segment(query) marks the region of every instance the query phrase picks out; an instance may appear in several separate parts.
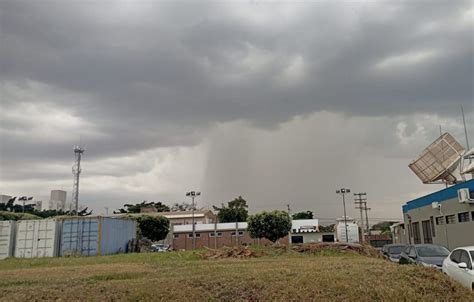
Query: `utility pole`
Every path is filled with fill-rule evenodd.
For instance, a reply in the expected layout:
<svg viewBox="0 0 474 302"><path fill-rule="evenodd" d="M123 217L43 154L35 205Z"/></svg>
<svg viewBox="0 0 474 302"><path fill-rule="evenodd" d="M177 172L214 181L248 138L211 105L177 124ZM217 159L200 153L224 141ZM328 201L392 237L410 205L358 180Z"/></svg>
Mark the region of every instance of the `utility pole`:
<svg viewBox="0 0 474 302"><path fill-rule="evenodd" d="M361 239L362 237L362 243L366 242L365 241L365 236L364 219L363 217L364 203L366 203L366 198L363 198L364 195L364 197L367 195L364 191L363 193L354 193L354 196L356 196L355 201L356 206L355 209L359 209L360 211L360 225L362 233Z"/></svg>
<svg viewBox="0 0 474 302"><path fill-rule="evenodd" d="M367 205L367 201L364 201L364 207L366 219L366 227L367 235L370 236L370 231L368 215L368 211L372 209L370 208L368 208ZM370 239L369 242L370 244Z"/></svg>
<svg viewBox="0 0 474 302"><path fill-rule="evenodd" d="M287 210L288 214L290 217L291 219L291 211L290 204L287 204Z"/></svg>
<svg viewBox="0 0 474 302"><path fill-rule="evenodd" d="M195 228L195 221L194 217L195 205L195 198L199 196L200 196L201 192L191 191L186 193L186 196L191 197L192 201L192 246L193 250L194 250L196 246L195 241L196 237Z"/></svg>
<svg viewBox="0 0 474 302"><path fill-rule="evenodd" d="M336 191L336 193L342 195L343 204L344 214L344 223L345 227L346 243L348 243L348 234L347 223L347 219L345 203L345 195L346 193L350 193L350 189L342 188L341 189Z"/></svg>

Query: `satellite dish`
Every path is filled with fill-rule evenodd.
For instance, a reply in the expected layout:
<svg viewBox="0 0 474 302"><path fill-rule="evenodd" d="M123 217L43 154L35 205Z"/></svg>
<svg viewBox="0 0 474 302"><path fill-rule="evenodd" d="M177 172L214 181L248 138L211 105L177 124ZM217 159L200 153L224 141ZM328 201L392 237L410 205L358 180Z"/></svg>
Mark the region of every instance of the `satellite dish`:
<svg viewBox="0 0 474 302"><path fill-rule="evenodd" d="M424 150L420 156L411 163L410 162L409 167L418 177L425 184L433 183L440 181L452 184L457 182L457 180L453 173L456 169L465 151L464 147L460 143L455 140L455 138L448 133L444 133Z"/></svg>

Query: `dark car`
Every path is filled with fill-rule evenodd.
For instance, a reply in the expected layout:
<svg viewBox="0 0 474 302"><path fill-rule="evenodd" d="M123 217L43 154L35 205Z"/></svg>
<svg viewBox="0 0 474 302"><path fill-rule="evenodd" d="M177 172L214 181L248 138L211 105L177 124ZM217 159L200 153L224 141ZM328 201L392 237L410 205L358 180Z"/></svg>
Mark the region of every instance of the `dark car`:
<svg viewBox="0 0 474 302"><path fill-rule="evenodd" d="M383 246L382 251L385 257L391 261L394 262L399 262L400 256L400 255L406 247L406 245L402 244L387 244Z"/></svg>
<svg viewBox="0 0 474 302"><path fill-rule="evenodd" d="M413 245L408 245L403 251L400 255L399 264L415 264L422 265L426 267L432 267L440 270L442 269L443 261L449 254L450 252L446 247L438 245L430 244L417 244Z"/></svg>

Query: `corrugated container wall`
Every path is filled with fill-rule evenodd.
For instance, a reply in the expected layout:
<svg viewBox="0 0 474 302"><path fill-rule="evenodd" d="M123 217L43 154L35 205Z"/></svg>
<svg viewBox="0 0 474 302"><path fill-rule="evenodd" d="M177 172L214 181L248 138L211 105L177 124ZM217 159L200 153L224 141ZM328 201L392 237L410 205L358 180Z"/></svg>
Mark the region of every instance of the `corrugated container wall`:
<svg viewBox="0 0 474 302"><path fill-rule="evenodd" d="M83 217L79 218L66 218L62 219L62 224L61 247L60 256L75 255L80 255L87 256L113 254L118 253L127 252L127 245L130 240L136 238L136 224L134 220L116 218L100 217Z"/></svg>
<svg viewBox="0 0 474 302"><path fill-rule="evenodd" d="M46 257L53 257L58 255L58 242L60 226L56 220L25 220L17 222L16 232L15 249L14 256L21 258Z"/></svg>
<svg viewBox="0 0 474 302"><path fill-rule="evenodd" d="M15 228L15 221L0 221L0 260L3 259L14 256L13 255L14 239L15 238L14 234Z"/></svg>

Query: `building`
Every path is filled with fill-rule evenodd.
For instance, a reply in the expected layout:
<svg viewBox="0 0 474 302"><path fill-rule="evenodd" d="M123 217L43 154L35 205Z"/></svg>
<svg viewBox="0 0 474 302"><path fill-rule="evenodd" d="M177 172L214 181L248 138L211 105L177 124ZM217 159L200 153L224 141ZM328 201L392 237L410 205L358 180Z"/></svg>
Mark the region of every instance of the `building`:
<svg viewBox="0 0 474 302"><path fill-rule="evenodd" d="M5 195L0 195L0 203L7 203L12 197L13 196Z"/></svg>
<svg viewBox="0 0 474 302"><path fill-rule="evenodd" d="M335 242L335 232L320 232L319 229L318 219L302 219L300 220L292 220L292 227L290 235L289 242L291 244L313 243L320 242Z"/></svg>
<svg viewBox="0 0 474 302"><path fill-rule="evenodd" d="M407 233L405 228L405 224L403 222L399 222L390 226L391 233L392 235L392 239L394 244L408 244Z"/></svg>
<svg viewBox="0 0 474 302"><path fill-rule="evenodd" d="M154 214L163 216L169 219L171 226L178 225L192 224L193 219L193 215L195 224L209 224L217 222L217 217L212 211L208 210L200 210L198 211L194 211L194 215L192 211L167 212L147 213L148 214Z"/></svg>
<svg viewBox="0 0 474 302"><path fill-rule="evenodd" d="M254 245L252 244L263 245L268 245L273 243L266 239L252 239L247 230L247 222L234 222L232 223L219 223L197 224L195 226L195 245L197 249L202 248L212 248L216 249L222 247ZM192 224L183 224L181 225L175 225L172 229L172 248L175 250L188 250L193 248L193 241ZM280 244L288 244L288 236L279 240Z"/></svg>
<svg viewBox="0 0 474 302"><path fill-rule="evenodd" d="M49 209L52 210L65 210L66 206L67 192L62 190L52 190L50 199L49 204Z"/></svg>
<svg viewBox="0 0 474 302"><path fill-rule="evenodd" d="M474 200L470 201L465 201L466 198L474 199L474 180L471 180L457 184L447 188L408 202L402 207L407 238L407 243L411 244L428 243L432 243L442 245L452 249L462 246L474 245ZM461 197L461 192L469 192L468 196Z"/></svg>

